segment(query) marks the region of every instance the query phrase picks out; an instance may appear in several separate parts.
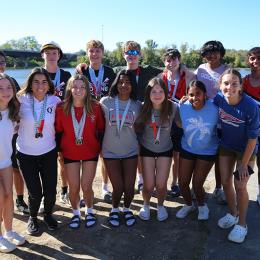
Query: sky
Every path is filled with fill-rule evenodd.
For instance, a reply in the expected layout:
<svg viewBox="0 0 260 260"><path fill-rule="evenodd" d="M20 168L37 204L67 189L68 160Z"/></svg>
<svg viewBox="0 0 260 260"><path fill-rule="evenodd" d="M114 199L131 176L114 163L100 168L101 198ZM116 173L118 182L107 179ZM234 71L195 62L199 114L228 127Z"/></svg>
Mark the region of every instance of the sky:
<svg viewBox="0 0 260 260"><path fill-rule="evenodd" d="M111 50L116 49L116 43L134 39L144 47L146 40L151 39L157 43L159 48L168 47L174 44L178 47L183 43L188 43L190 47L198 49L208 40L220 40L226 49L247 50L260 44L260 0L219 0L215 1L209 0L122 0L46 0L42 1L28 0L1 0L1 21L5 26L1 26L0 45L12 39L17 39L27 36L35 36L40 45L53 41L58 43L64 52L76 52L80 50L85 50L86 42L92 39L102 40L106 49Z"/></svg>

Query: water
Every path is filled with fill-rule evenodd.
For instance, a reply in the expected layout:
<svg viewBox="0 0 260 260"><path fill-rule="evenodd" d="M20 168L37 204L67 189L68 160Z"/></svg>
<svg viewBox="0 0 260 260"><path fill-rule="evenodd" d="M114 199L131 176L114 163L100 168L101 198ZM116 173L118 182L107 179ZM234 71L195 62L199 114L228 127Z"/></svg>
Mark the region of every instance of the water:
<svg viewBox="0 0 260 260"><path fill-rule="evenodd" d="M24 83L27 77L31 71L33 69L7 69L5 73L12 77L16 79L20 86ZM250 73L250 69L246 68L247 69L242 68L240 69L238 69L242 76L243 77ZM67 71L68 71L73 75L75 73L75 69L73 68L62 68Z"/></svg>
<svg viewBox="0 0 260 260"><path fill-rule="evenodd" d="M33 70L31 69L8 69L4 72L8 75L12 77L17 81L20 86L22 86L24 82L25 82L27 77L30 73ZM69 71L73 76L75 73L75 68L62 68L67 71Z"/></svg>

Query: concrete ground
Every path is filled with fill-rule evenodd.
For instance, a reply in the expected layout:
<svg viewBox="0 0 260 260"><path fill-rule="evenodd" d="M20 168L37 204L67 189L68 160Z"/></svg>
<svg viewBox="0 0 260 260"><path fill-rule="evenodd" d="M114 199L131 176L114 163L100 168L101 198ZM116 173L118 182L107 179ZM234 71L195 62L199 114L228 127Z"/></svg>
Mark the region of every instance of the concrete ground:
<svg viewBox="0 0 260 260"><path fill-rule="evenodd" d="M60 223L58 231L52 232L48 230L41 220L40 227L41 232L35 237L27 235L25 231L28 217L15 212L14 221L14 229L26 236L27 241L25 245L8 254L0 254L0 259L108 259L196 259L226 259L230 260L235 259L260 259L260 208L255 201L257 194L257 174L253 174L249 182L248 187L250 199L247 222L249 230L246 241L242 244L238 244L232 243L227 240L228 230L221 230L216 224L218 219L224 215L228 211L226 206L216 204L212 196L215 184L213 172L210 173L205 184L205 189L208 194L208 204L210 211L210 219L206 222L197 222L197 213L195 212L183 220L176 219L175 215L178 209L182 206L183 202L182 198L173 199L167 196L166 204L169 214L169 218L167 221L160 223L156 220L156 199L152 198L152 217L150 221L144 222L139 219L134 227L128 228L123 224L117 228L111 228L107 222L107 217L110 211L111 205L104 203L101 198L100 189L101 181L99 169L98 170L94 185L95 193L95 207L98 219L97 225L87 230L83 225L84 212L82 209L82 223L79 230L70 230L67 226L71 216L71 211L69 206L64 206L57 200L57 204L54 215ZM142 199L140 195L136 194L132 206L133 211L137 214L142 204ZM42 220L42 215L38 218Z"/></svg>

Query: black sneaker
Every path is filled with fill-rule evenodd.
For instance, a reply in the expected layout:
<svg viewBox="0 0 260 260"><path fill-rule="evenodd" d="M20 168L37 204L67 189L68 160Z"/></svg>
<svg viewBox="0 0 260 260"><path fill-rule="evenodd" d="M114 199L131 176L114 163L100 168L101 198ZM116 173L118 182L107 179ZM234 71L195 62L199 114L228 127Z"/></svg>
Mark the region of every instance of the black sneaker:
<svg viewBox="0 0 260 260"><path fill-rule="evenodd" d="M52 217L54 216L51 215L45 215L44 217L44 221L47 226L47 228L51 231L56 230L58 227L58 223L56 219Z"/></svg>
<svg viewBox="0 0 260 260"><path fill-rule="evenodd" d="M18 211L23 213L24 214L28 215L29 213L29 209L27 205L22 198L22 200L20 200L16 199L16 206Z"/></svg>
<svg viewBox="0 0 260 260"><path fill-rule="evenodd" d="M27 234L32 235L34 235L38 233L39 231L39 227L37 218L33 217L30 217L28 221L27 232Z"/></svg>
<svg viewBox="0 0 260 260"><path fill-rule="evenodd" d="M178 185L173 185L171 188L171 189L170 193L173 198L179 197L180 195L180 190Z"/></svg>

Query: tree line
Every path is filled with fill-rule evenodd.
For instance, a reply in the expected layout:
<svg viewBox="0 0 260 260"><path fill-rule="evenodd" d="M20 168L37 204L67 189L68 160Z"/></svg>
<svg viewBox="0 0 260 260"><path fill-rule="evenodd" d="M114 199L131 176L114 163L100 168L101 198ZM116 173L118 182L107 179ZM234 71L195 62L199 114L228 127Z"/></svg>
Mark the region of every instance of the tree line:
<svg viewBox="0 0 260 260"><path fill-rule="evenodd" d="M157 67L164 67L162 59L163 55L168 48L178 48L181 54L182 63L186 64L187 67L193 69L198 67L203 61L200 55L200 50L186 43L182 43L179 47L174 44L169 45L159 49L155 40L150 39L145 42L145 45L142 49L141 65L151 65ZM28 36L16 40L12 39L1 45L0 44L0 49L15 50L40 51L41 46L34 36ZM237 68L247 68L246 57L247 50L243 50L227 49L225 57L223 58L223 62ZM123 42L118 42L115 49L111 51L109 50L105 50L104 57L104 64L108 65L112 67L123 66L126 64L122 54ZM43 60L39 57L31 58L26 58L26 63L23 58L19 58L7 57L7 67L14 67L14 63L18 67L23 68L25 65L29 67L41 66L43 64ZM84 50L80 50L74 54L76 54L77 58L73 60L62 59L60 62L60 67L75 67L77 63L85 62L89 63Z"/></svg>

